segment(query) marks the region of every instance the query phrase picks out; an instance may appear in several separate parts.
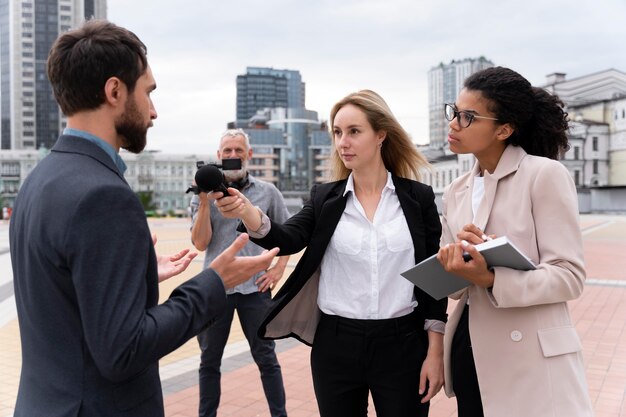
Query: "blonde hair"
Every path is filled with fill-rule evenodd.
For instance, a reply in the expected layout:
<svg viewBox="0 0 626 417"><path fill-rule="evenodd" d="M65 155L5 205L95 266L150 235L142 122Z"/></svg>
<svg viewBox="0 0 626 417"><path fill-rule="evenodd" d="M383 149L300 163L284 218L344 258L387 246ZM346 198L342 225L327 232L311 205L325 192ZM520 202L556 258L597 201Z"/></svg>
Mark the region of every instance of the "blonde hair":
<svg viewBox="0 0 626 417"><path fill-rule="evenodd" d="M329 126L333 145L331 156L331 180L339 180L347 178L351 171L346 168L337 151L333 131L334 119L338 111L346 105L351 104L361 109L375 132L386 131L386 138L382 143L381 156L386 169L395 176L420 180L421 176L420 170L430 167L429 163L411 140L408 134L395 118L387 104L380 95L370 90L361 90L348 95L334 105L330 114L330 122Z"/></svg>

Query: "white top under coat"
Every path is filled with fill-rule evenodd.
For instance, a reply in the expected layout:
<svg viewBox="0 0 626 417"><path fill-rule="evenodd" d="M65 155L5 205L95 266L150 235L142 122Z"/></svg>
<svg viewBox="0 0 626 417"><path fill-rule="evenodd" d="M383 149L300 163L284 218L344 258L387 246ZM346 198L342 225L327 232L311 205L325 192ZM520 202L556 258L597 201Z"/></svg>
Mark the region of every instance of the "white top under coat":
<svg viewBox="0 0 626 417"><path fill-rule="evenodd" d="M318 304L323 313L356 319L383 319L400 317L411 313L417 305L413 292L414 285L399 274L414 265L415 261L413 243L405 217L396 194L391 175L388 171L387 182L382 191L381 197L372 222L369 221L354 192L354 184L352 173L348 178L344 194L347 198L346 207L332 237L322 261L318 300Z"/></svg>

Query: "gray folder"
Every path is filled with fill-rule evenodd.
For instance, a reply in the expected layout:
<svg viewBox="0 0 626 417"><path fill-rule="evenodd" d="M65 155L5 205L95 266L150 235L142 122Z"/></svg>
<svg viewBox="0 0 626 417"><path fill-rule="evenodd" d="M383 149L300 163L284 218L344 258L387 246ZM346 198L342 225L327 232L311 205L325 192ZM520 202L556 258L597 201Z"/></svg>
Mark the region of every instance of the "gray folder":
<svg viewBox="0 0 626 417"><path fill-rule="evenodd" d="M449 295L470 285L470 282L456 275L446 272L438 260L435 254L406 271L400 274L435 299L439 300ZM534 263L521 252L505 235L498 238L476 245L476 249L484 256L489 267L501 266L519 270L531 270L535 269Z"/></svg>

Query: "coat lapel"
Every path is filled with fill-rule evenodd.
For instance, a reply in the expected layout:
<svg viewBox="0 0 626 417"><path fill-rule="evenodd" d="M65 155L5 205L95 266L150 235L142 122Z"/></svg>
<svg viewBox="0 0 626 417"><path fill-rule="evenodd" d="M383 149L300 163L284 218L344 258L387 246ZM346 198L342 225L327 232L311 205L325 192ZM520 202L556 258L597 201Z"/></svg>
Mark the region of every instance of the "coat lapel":
<svg viewBox="0 0 626 417"><path fill-rule="evenodd" d="M488 222L493 206L497 190L497 187L500 180L517 171L521 161L527 154L521 147L509 145L503 153L494 172L491 175L488 171L484 173L484 183L485 191L484 196L474 217L474 224L486 232ZM474 169L478 173L478 162L476 162ZM471 208L471 193L470 191L469 204ZM469 179L473 182L473 176Z"/></svg>
<svg viewBox="0 0 626 417"><path fill-rule="evenodd" d="M421 229L417 219L422 216L417 216L416 213L418 213L422 210L417 201L417 197L411 188L409 182L399 180L398 177L392 176L393 183L396 189L396 194L405 217L413 243L413 247L419 247L418 241L423 240L423 236L416 236L417 232ZM418 254L416 251L415 256L415 262L417 263Z"/></svg>
<svg viewBox="0 0 626 417"><path fill-rule="evenodd" d="M455 200L459 209L456 218L449 218L448 221L456 222L455 226L451 229L455 231L453 236L456 236L456 231L460 230L465 224L473 223L474 216L472 208L473 178L479 173L478 163L476 163L473 168L465 183L460 190L455 193Z"/></svg>
<svg viewBox="0 0 626 417"><path fill-rule="evenodd" d="M51 150L53 152L59 152L81 154L88 156L96 160L114 172L125 182L126 181L123 175L119 170L109 155L103 150L96 145L85 139L79 137L68 135L61 135Z"/></svg>
<svg viewBox="0 0 626 417"><path fill-rule="evenodd" d="M347 198L343 195L346 185L346 181L340 181L336 186L331 189L326 197L323 201L320 201L321 205L317 222L320 242L315 242L315 247L324 248L324 252L345 209Z"/></svg>

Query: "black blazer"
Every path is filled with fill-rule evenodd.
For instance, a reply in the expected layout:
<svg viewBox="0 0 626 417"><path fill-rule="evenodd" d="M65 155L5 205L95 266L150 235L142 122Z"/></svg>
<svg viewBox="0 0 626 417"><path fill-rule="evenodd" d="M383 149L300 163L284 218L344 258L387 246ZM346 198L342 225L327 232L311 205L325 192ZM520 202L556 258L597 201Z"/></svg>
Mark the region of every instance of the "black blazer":
<svg viewBox="0 0 626 417"><path fill-rule="evenodd" d="M283 224L272 223L269 233L263 239L251 239L256 243L266 248L280 247L280 255L287 255L299 252L306 247L306 250L292 273L273 299L273 306L259 329L259 336L272 339L293 337L308 345L312 344L320 313L317 303L319 268L326 249L345 208L347 198L343 196L347 180L343 180L314 186L311 191L310 199L300 211ZM431 187L412 180L393 176L393 182L413 240L416 263L424 259L438 251L441 232L441 225L434 199L434 194ZM415 286L415 295L418 302L417 310L423 319L432 319L446 321L447 298L438 302ZM422 325L419 330L427 337Z"/></svg>
<svg viewBox="0 0 626 417"><path fill-rule="evenodd" d="M207 270L175 289L167 301L158 306L158 269L150 232L142 206L109 156L96 145L84 139L71 136L61 136L51 151L28 176L18 194L10 226L10 247L23 359L15 416L162 416L164 412L158 365L159 358L176 349L212 321L225 308L226 298L222 282L213 271Z"/></svg>

